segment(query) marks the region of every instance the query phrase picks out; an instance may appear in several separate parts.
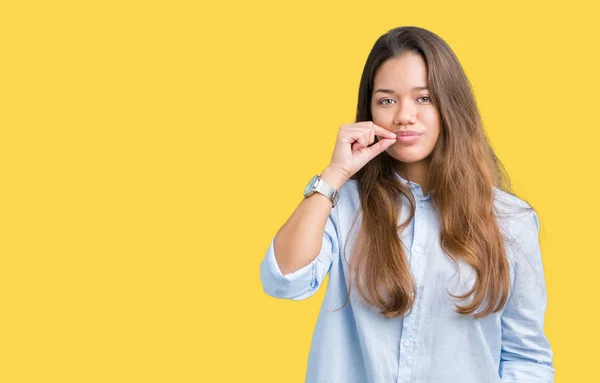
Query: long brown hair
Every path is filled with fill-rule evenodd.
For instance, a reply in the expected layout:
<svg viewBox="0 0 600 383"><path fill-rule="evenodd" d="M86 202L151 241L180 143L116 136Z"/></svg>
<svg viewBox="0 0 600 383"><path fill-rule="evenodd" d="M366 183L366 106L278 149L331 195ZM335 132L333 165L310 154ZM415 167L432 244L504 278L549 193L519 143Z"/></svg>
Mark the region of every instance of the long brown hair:
<svg viewBox="0 0 600 383"><path fill-rule="evenodd" d="M470 83L453 51L439 36L425 29L413 26L393 28L377 40L367 59L360 82L356 121L372 121L370 108L375 74L380 65L389 59L410 52L419 54L425 60L431 100L438 108L441 122L439 138L432 152L428 178L430 193L440 220L440 246L458 267L457 259L461 258L475 270L476 279L472 289L463 295L449 295L462 299L472 295L472 301L465 306L456 306L458 313L467 315L475 312L487 298L487 304L481 312L473 314L476 319L500 310L507 301L510 284L509 268L503 237L494 212L495 187L512 195L509 178L491 147L485 134ZM415 213L415 199L410 189L394 176L394 160L385 150L368 163L350 178L357 180L361 204L359 212L363 216L353 258L350 262L350 280L353 273L361 277L356 286L361 297L387 317L401 316L411 309L417 292L410 268L398 233L408 226ZM398 226L402 194L410 201L411 210L407 220ZM352 286L350 282L350 286L344 307L348 302Z"/></svg>

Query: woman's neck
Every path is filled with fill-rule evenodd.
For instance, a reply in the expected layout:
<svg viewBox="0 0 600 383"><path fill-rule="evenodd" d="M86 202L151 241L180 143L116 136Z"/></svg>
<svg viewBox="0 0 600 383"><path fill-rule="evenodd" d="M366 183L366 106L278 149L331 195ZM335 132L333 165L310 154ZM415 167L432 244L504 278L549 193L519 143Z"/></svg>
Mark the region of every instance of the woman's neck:
<svg viewBox="0 0 600 383"><path fill-rule="evenodd" d="M397 161L395 167L396 172L402 177L409 181L416 183L420 185L424 196L428 195L429 190L428 179L430 159L427 158L420 161L412 163L405 163Z"/></svg>

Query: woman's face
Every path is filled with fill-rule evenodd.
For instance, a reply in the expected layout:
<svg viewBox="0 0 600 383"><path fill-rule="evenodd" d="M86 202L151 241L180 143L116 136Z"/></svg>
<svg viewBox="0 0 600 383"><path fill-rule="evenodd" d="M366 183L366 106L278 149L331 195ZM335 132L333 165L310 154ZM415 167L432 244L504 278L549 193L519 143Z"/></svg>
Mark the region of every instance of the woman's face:
<svg viewBox="0 0 600 383"><path fill-rule="evenodd" d="M387 148L386 152L398 161L405 163L414 163L428 158L436 144L440 131L440 118L438 108L434 106L427 90L427 70L425 62L420 55L410 52L398 57L392 58L383 63L378 69L375 75L371 106L371 111L374 123L388 130L400 134L404 132L417 135L412 137L398 137L396 143Z"/></svg>

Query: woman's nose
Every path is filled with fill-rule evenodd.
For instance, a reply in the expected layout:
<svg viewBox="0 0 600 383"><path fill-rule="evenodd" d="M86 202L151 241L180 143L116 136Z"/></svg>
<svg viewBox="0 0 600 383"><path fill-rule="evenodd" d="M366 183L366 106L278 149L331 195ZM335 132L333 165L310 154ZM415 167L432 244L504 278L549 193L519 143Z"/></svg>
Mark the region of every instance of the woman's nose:
<svg viewBox="0 0 600 383"><path fill-rule="evenodd" d="M395 116L395 124L406 125L414 123L416 118L416 110L415 106L410 104L410 102L399 102L397 108Z"/></svg>

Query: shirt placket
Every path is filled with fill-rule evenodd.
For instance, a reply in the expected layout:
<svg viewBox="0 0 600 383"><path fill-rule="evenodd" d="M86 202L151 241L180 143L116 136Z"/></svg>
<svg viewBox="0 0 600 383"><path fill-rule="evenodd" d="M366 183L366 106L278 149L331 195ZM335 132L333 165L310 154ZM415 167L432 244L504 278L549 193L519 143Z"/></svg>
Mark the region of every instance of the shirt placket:
<svg viewBox="0 0 600 383"><path fill-rule="evenodd" d="M425 203L422 197L416 196L417 202L414 219L413 239L410 251L410 268L414 276L417 289L417 293L411 313L404 317L400 341L399 366L397 383L403 383L411 381L414 363L417 329L421 313L423 272L425 263L423 258L427 232L426 227L426 220Z"/></svg>

